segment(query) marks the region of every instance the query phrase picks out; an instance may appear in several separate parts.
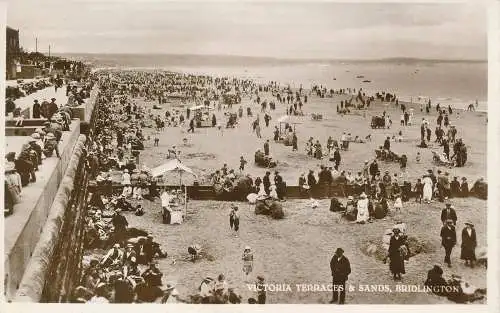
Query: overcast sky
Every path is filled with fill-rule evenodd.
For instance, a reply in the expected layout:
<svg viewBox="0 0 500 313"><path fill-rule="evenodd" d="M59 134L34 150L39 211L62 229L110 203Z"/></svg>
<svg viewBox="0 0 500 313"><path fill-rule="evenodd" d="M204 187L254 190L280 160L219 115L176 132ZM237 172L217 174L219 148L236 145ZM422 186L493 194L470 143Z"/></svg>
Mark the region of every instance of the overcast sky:
<svg viewBox="0 0 500 313"><path fill-rule="evenodd" d="M8 0L8 25L20 30L21 46L30 51L35 51L35 37L38 37L39 51L47 53L49 43L53 52L62 53L131 53L222 54L292 58L364 59L398 57L438 58L447 59L487 59L487 11L478 3L429 4L361 3L246 3L161 2L150 0L99 1L95 0Z"/></svg>

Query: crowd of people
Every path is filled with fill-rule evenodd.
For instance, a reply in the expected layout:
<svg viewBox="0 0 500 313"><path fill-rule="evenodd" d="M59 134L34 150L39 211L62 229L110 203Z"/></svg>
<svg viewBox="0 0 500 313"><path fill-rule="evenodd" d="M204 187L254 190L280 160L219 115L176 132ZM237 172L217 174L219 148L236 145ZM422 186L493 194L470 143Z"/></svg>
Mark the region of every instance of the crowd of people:
<svg viewBox="0 0 500 313"><path fill-rule="evenodd" d="M19 151L7 151L6 156L6 166L5 170L6 178L4 183L5 193L4 211L6 216L12 214L14 205L22 201L22 189L31 183L36 182L37 178L36 172L40 169L45 159L55 157L60 158L59 144L62 138L63 132L70 130L71 121L73 117L70 103L56 103L56 99L52 98L50 103L44 100L42 104L38 104L38 100L35 100L35 105L33 109L33 119L40 119L40 127L37 127ZM81 100L88 99L90 95L90 90L93 85L92 80L79 89L73 89L73 92L78 92L82 96ZM16 122L16 126L23 127L24 118L20 117Z"/></svg>
<svg viewBox="0 0 500 313"><path fill-rule="evenodd" d="M129 227L128 222L121 212L129 211L140 217L145 213L143 201L153 201L157 197L161 199L163 208L168 207L173 195L166 190L160 191L147 168L138 166L137 159L147 139L145 128L151 128L157 132L153 139L156 145L165 126L175 126L193 129L194 117L191 111L166 113L164 118L135 102L134 97L143 97L158 101L160 105L165 104L167 98L174 94L188 101L216 108L223 93L236 91L238 95L255 98L255 103L261 106L265 127L269 127L271 118L265 115L278 104L287 104L287 114L300 115L311 97L328 95L326 88L321 86L308 93L301 89L293 93L289 87L279 87L275 82L261 86L246 80L217 79L201 76L159 73L124 72L113 77L101 76L95 132L91 134L87 161L87 166L100 191L88 208L86 241L89 249L110 249L89 262L80 286L75 292L77 301L94 302L171 302L240 303L242 299L227 284L223 273L216 280L208 277L202 281L197 298L181 298L173 283L164 283L167 279L158 268L155 257L163 258L167 256L151 234ZM413 186L399 173L390 173L380 168L377 160L366 160L359 171L343 170L341 151L347 154L349 142L364 142L372 138L354 137L346 130L336 142L330 135L324 149L319 141L311 137L306 146L306 154L319 159L327 155L331 164L321 166L317 178L313 170L300 176L298 186L305 198L333 197L332 188L340 188L339 196L347 198L346 205L341 204L331 211L341 211L348 219L362 224L386 217L390 209L403 210L403 203L413 198L419 202L428 202L434 199L445 202L454 197L468 196L471 191L465 178L458 184L458 176L451 181L447 172L430 170ZM247 161L243 154L239 159L238 171L225 164L210 176L215 189L228 193L241 191L243 198L253 193L257 199L286 200L287 184L279 172L267 169L263 177L253 177L246 172ZM390 270L396 280L400 280L405 272L404 263L410 256L406 233L395 227L387 250ZM348 259L339 247L330 263L334 285L344 286L351 270ZM468 264L474 264L472 232L469 221L463 232L463 255ZM445 264L451 264L450 255L452 237L447 216L441 235L445 249ZM253 270L254 255L250 247L246 247L241 258L246 281ZM230 230L238 237L241 223L238 208L233 206L229 214ZM255 298L248 299L248 303L266 303L266 292L259 288ZM202 253L200 246L194 245L187 249L194 263ZM332 302L345 303L345 289L333 294ZM271 156L270 140L264 139L262 155ZM261 138L259 117L251 124L258 137ZM164 223L172 223L171 211L163 209ZM270 100L261 98L261 92L271 92L274 98ZM355 101L373 102L371 98L361 95ZM181 152L174 146L169 152L178 158ZM389 137L382 148L391 152ZM264 285L264 278L258 275L256 285ZM352 92L348 90L331 90L330 94ZM121 187L116 193L113 184L116 178ZM243 118L243 106L237 110L238 118ZM293 148L297 151L297 138L291 141ZM402 124L411 125L411 117ZM445 215L452 216L447 206ZM396 98L390 95L389 100L395 102ZM298 135L293 129L293 137Z"/></svg>

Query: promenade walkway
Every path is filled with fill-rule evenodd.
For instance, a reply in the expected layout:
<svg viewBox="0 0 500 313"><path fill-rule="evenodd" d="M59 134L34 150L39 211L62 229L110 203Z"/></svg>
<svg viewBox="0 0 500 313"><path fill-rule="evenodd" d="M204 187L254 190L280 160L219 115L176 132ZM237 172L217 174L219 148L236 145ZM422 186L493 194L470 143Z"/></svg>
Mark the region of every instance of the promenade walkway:
<svg viewBox="0 0 500 313"><path fill-rule="evenodd" d="M32 118L32 107L35 99L42 103L44 99L50 102L50 98L55 98L58 105L67 103L68 99L66 95L66 85L64 85L56 91L53 86L40 90L34 93L21 98L14 101L17 107L21 108L21 112L24 112L28 108L29 116L25 116L25 118Z"/></svg>

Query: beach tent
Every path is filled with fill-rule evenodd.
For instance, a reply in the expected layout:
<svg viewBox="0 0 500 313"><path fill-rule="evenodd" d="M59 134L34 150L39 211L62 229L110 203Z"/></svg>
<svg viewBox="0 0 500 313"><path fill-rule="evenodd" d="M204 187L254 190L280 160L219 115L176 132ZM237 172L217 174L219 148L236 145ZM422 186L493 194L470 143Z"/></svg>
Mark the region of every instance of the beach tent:
<svg viewBox="0 0 500 313"><path fill-rule="evenodd" d="M277 119L277 121L279 124L279 132L280 136L283 135L284 131L282 124L286 124L287 123L293 126L293 131L295 131L295 128L296 124L302 124L299 122L297 122L297 118L294 117L289 115L285 115Z"/></svg>
<svg viewBox="0 0 500 313"><path fill-rule="evenodd" d="M159 166L152 169L151 168L151 173L153 177L157 177L165 174L169 172L176 172L180 174L178 175L181 175L185 172L190 174L196 177L196 174L188 167L181 163L178 159L174 159Z"/></svg>
<svg viewBox="0 0 500 313"><path fill-rule="evenodd" d="M162 176L162 175L173 172L179 174L179 186L182 186L182 174L186 172L196 177L198 176L188 167L181 163L178 159L174 159L159 166L155 168L151 169L151 175L154 177ZM187 188L185 185L184 190L184 200L185 205L184 210L186 216L187 213Z"/></svg>

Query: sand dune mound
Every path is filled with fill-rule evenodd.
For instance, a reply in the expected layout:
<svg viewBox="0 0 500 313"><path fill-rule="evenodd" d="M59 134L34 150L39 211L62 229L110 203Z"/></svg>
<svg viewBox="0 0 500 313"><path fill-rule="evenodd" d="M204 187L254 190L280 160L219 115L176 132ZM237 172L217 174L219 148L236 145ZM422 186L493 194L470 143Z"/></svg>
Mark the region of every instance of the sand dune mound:
<svg viewBox="0 0 500 313"><path fill-rule="evenodd" d="M381 241L376 241L372 240L362 244L360 249L363 254L376 258L378 260L383 261L387 254L387 250ZM422 241L414 237L410 236L408 238L408 242L410 253L410 257L412 257L422 253L432 253L436 251L436 247L432 244L428 242Z"/></svg>

